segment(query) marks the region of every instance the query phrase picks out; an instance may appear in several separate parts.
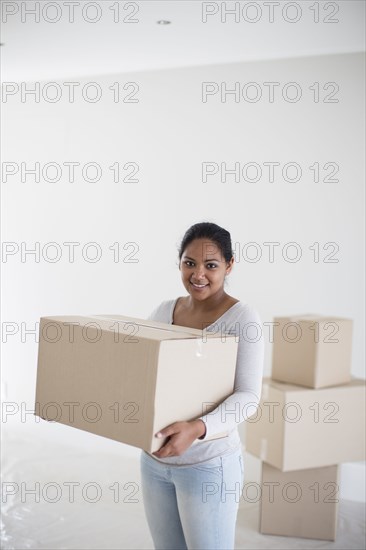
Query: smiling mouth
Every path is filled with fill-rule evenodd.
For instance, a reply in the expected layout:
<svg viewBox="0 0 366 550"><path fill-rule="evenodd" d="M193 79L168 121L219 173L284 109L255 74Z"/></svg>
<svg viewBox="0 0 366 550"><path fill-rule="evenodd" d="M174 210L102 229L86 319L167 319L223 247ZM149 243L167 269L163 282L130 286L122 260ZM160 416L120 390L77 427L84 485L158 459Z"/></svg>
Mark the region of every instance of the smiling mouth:
<svg viewBox="0 0 366 550"><path fill-rule="evenodd" d="M206 287L207 286L209 285L207 284L197 284L190 282L190 283L194 288L201 289Z"/></svg>

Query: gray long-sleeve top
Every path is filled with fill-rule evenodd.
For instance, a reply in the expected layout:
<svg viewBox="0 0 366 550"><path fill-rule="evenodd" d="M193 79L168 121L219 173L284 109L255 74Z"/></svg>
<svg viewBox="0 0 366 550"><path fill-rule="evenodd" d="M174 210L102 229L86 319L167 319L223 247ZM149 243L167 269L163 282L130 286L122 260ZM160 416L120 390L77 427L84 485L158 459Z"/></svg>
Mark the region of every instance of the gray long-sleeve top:
<svg viewBox="0 0 366 550"><path fill-rule="evenodd" d="M214 323L207 327L205 331L217 331L218 325L223 334L235 334L238 342L238 349L234 383L234 392L209 413L200 418L206 423L206 433L204 438L195 440L191 446L181 455L172 457L160 458L150 455L155 459L168 464L177 465L190 465L200 463L221 455L228 454L240 447L241 443L237 426L251 416L255 414L259 404L261 394L264 358L264 341L263 326L256 310L252 307L239 301L232 306ZM177 299L163 301L150 315L148 319L171 324L173 324L173 314ZM217 439L208 440L208 438L226 431L228 436Z"/></svg>

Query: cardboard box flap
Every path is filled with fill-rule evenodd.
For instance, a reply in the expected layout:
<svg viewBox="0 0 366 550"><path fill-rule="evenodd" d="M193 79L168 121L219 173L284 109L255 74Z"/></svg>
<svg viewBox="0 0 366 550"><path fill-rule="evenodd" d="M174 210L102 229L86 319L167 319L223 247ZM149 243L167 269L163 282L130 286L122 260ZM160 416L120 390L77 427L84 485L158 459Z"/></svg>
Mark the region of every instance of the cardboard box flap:
<svg viewBox="0 0 366 550"><path fill-rule="evenodd" d="M187 338L195 338L202 337L201 331L197 331L198 335L193 333L180 331L178 327L169 331L169 327L165 328L155 327L148 324L140 324L139 319L125 316L119 319L96 316L88 316L56 316L42 317L41 320L48 321L50 325L53 322L64 325L66 330L67 325L75 324L81 326L87 326L89 331L98 330L124 335L126 339L129 343L136 343L140 340L146 338L159 341L163 340Z"/></svg>
<svg viewBox="0 0 366 550"><path fill-rule="evenodd" d="M221 332L211 332L204 329L196 329L190 327L148 320L140 318L118 315L101 315L91 315L91 317L101 318L109 320L131 323L135 322L142 326L156 330L161 330L175 333L180 338L184 336L201 338L203 334L206 338L221 338ZM235 338L235 335L226 334L225 336L229 338Z"/></svg>
<svg viewBox="0 0 366 550"><path fill-rule="evenodd" d="M189 334L187 335L201 336L202 332L200 329L195 329L193 328L176 325L139 318L122 315L110 315L106 314L102 315L98 314L95 315L91 314L90 317L95 318L99 318L109 320L131 323L135 322L142 326L156 330L162 330L171 332Z"/></svg>
<svg viewBox="0 0 366 550"><path fill-rule="evenodd" d="M123 322L124 321L130 323L135 322L142 326L145 326L150 328L176 332L194 336L201 337L203 332L208 337L219 337L222 335L208 331L205 332L204 329L197 329L190 327L167 323L160 322L156 321L152 321L145 319L134 317L124 316L126 315L111 314L95 315L93 314L89 316L92 317L114 320Z"/></svg>
<svg viewBox="0 0 366 550"><path fill-rule="evenodd" d="M67 326L75 324L81 326L88 326L88 330L100 330L123 335L127 338L130 343L136 342L140 339L146 338L160 341L164 340L183 339L202 339L203 335L205 339L221 338L221 333L213 333L196 329L163 323L158 323L138 318L125 316L105 317L98 315L79 316L75 315L70 315L66 316L45 316L40 319L46 321L51 325L53 321L64 326L67 331ZM235 338L235 335L227 335L227 338Z"/></svg>

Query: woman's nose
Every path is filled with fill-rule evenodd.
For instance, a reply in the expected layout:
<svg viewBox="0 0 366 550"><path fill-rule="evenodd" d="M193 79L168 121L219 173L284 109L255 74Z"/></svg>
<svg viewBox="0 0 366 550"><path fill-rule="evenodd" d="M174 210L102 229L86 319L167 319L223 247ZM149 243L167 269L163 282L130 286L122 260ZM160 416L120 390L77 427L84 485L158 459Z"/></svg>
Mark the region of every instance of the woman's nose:
<svg viewBox="0 0 366 550"><path fill-rule="evenodd" d="M198 279L203 279L205 276L204 267L198 268L198 266L194 272L194 276Z"/></svg>

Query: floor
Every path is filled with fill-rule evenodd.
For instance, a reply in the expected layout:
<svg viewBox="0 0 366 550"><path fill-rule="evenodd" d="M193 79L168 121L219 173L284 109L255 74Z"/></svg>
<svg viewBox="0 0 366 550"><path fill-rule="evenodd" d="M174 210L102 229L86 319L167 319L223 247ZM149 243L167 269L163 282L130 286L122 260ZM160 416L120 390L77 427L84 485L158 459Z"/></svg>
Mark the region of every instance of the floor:
<svg viewBox="0 0 366 550"><path fill-rule="evenodd" d="M95 452L37 440L6 438L2 472L3 476L2 542L1 548L5 550L44 549L129 549L154 549L145 520L140 488L139 463L137 457L126 457L118 452ZM259 504L241 502L237 520L236 549L365 549L365 503L342 500L339 507L338 532L336 542L263 535L258 532Z"/></svg>

